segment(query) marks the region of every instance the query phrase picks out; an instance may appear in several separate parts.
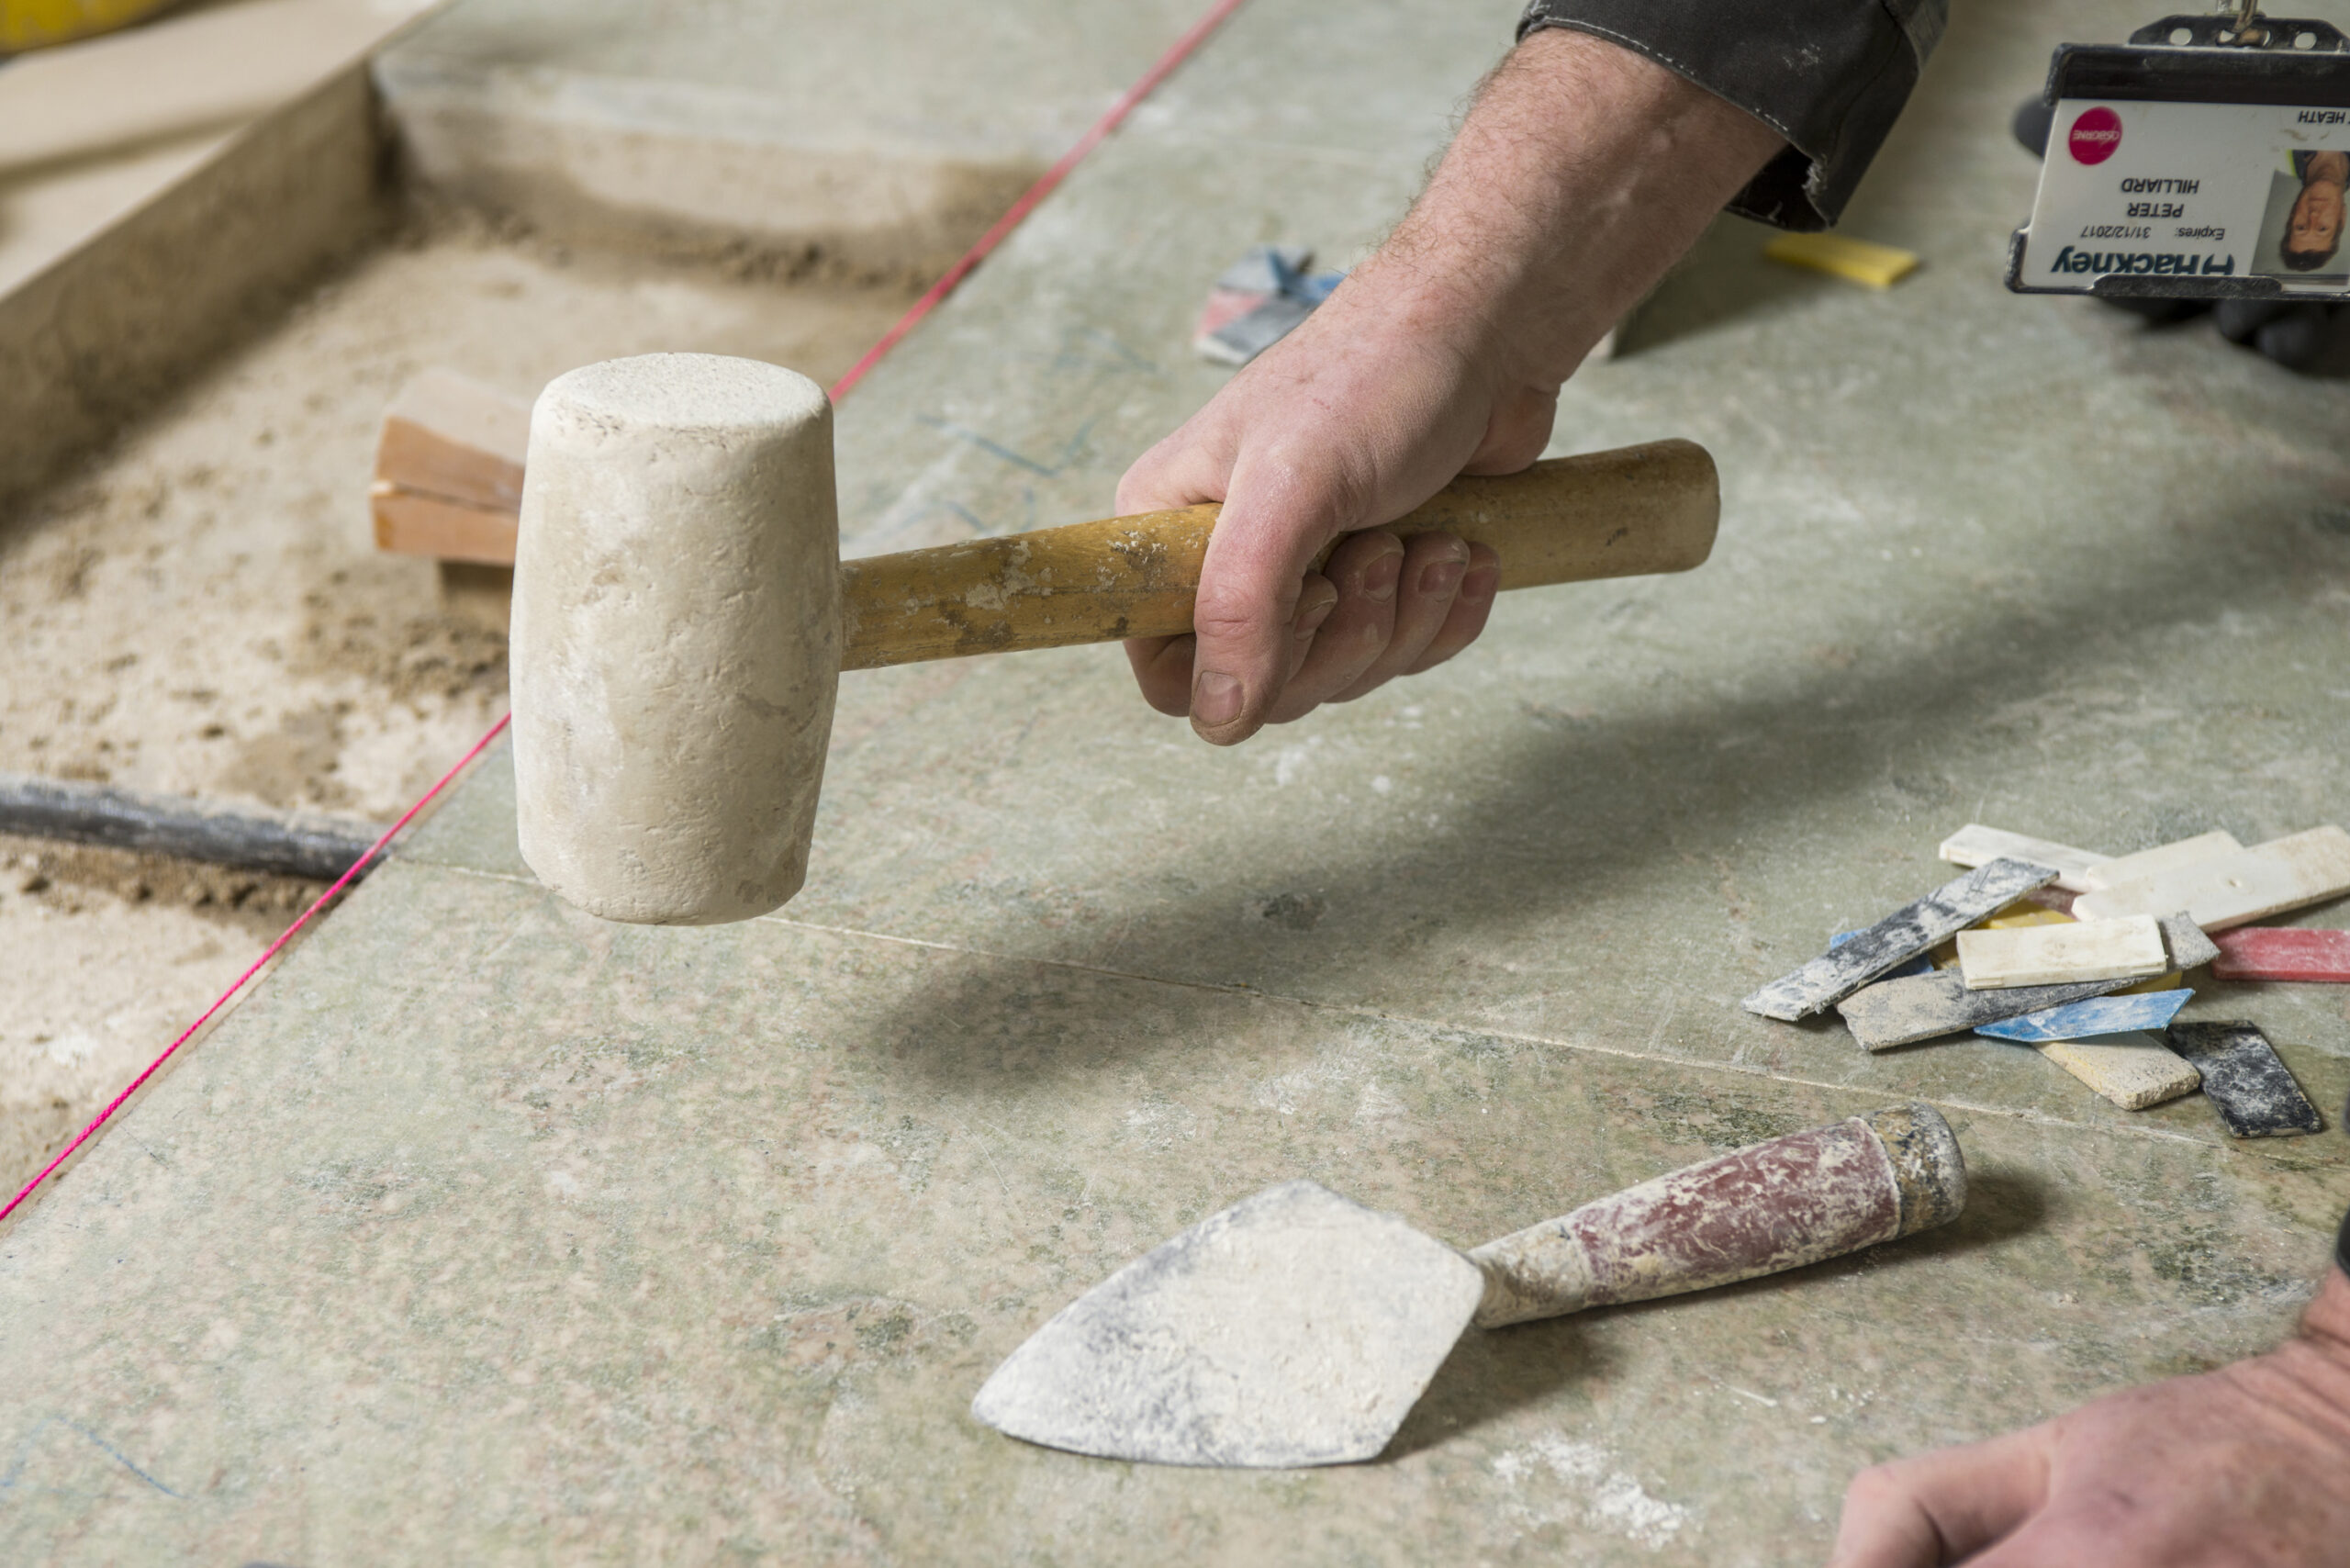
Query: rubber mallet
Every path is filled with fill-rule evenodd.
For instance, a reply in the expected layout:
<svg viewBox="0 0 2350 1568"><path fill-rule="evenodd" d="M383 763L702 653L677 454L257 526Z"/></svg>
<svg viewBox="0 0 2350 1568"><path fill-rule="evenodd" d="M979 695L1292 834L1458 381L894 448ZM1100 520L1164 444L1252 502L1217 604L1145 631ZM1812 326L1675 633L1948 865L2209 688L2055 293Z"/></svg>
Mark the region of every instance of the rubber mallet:
<svg viewBox="0 0 2350 1568"><path fill-rule="evenodd" d="M716 356L663 353L588 365L549 383L532 410L517 549L511 635L513 742L522 856L543 881L577 906L614 921L699 925L751 918L780 907L802 884L840 670L1186 632L1216 506L1204 505L840 563L829 401L815 382L768 364ZM1389 529L1400 534L1443 530L1497 551L1503 588L1690 569L1707 558L1719 516L1717 471L1705 450L1683 440L1545 462L1513 476L1460 479Z"/></svg>

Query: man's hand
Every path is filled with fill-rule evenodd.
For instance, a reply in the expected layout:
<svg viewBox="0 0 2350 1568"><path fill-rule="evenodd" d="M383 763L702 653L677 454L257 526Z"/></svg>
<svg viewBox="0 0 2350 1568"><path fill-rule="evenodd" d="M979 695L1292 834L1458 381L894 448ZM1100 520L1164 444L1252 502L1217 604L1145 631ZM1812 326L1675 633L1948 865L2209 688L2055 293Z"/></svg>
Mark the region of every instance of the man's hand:
<svg viewBox="0 0 2350 1568"><path fill-rule="evenodd" d="M1146 699L1223 745L1449 658L1481 632L1498 582L1497 558L1449 535L1418 535L1406 543L1379 531L1462 473L1511 473L1534 462L1549 441L1559 387L1597 340L1694 241L1712 215L1784 144L1766 126L1642 57L1587 35L1552 29L1529 36L1487 83L1422 197L1388 241L1295 331L1241 372L1209 406L1133 465L1117 490L1120 513L1223 501L1204 563L1192 636L1129 642L1128 652ZM1315 557L1348 534L1318 571Z"/></svg>
<svg viewBox="0 0 2350 1568"><path fill-rule="evenodd" d="M1191 715L1202 736L1225 744L1445 660L1478 635L1497 588L1498 559L1448 534L1419 534L1407 543L1386 532L1355 532L1402 515L1482 456L1483 473L1521 468L1538 457L1549 435L1550 399L1520 418L1503 441L1488 441L1490 395L1469 383L1465 356L1433 334L1351 309L1346 286L1279 346L1247 367L1217 400L1132 466L1118 488L1120 514L1220 498L1225 503L1203 567L1192 636L1132 641L1127 648L1145 698L1162 712ZM1315 554L1348 533L1320 571L1308 571Z"/></svg>
<svg viewBox="0 0 2350 1568"><path fill-rule="evenodd" d="M2199 1376L2177 1378L2107 1396L2047 1423L1986 1441L1878 1466L1857 1476L1848 1492L1831 1568L1932 1568L1964 1562L1970 1568L2202 1568L2206 1565L2321 1568L2350 1562L2350 1279L2333 1270L2305 1317L2300 1336L2275 1351Z"/></svg>

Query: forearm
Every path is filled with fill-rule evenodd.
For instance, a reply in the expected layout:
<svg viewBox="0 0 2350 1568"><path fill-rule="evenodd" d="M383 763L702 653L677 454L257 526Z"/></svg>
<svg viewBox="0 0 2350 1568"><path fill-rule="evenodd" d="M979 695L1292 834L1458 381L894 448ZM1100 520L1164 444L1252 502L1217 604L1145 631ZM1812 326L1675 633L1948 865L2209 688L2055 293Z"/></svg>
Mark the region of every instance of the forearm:
<svg viewBox="0 0 2350 1568"><path fill-rule="evenodd" d="M1191 637L1129 644L1138 679L1156 708L1190 716L1203 737L1223 745L1443 661L1477 636L1499 580L1494 551L1440 534L1405 543L1375 532L1462 473L1511 473L1535 461L1550 437L1558 390L1591 345L1695 237L1718 206L1780 143L1760 122L1643 57L1583 34L1550 30L1525 40L1488 82L1420 200L1383 246L1294 332L1243 370L1212 402L1127 470L1116 503L1129 511L1215 500L1224 508L1203 566ZM1316 555L1351 534L1319 571Z"/></svg>
<svg viewBox="0 0 2350 1568"><path fill-rule="evenodd" d="M1520 386L1555 389L1597 341L1694 241L1716 212L1785 142L1763 123L1641 56L1583 33L1550 29L1528 36L1487 82L1421 198L1381 251L1359 271L1352 290L1365 304L1377 297L1387 327L1434 336Z"/></svg>

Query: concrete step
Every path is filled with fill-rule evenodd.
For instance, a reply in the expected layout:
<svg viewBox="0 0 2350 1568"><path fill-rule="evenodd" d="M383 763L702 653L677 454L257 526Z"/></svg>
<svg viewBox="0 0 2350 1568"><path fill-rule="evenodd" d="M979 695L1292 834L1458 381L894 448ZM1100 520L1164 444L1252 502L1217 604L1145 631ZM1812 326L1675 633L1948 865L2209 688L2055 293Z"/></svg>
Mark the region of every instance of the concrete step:
<svg viewBox="0 0 2350 1568"><path fill-rule="evenodd" d="M550 239L671 254L735 255L863 274L934 276L1203 10L1203 0L1141 0L1113 7L1075 0L959 8L949 17L913 0L865 0L854 6L801 0L753 7L734 0L688 0L652 8L628 0L465 0L379 56L375 70L411 176L433 193L530 226Z"/></svg>

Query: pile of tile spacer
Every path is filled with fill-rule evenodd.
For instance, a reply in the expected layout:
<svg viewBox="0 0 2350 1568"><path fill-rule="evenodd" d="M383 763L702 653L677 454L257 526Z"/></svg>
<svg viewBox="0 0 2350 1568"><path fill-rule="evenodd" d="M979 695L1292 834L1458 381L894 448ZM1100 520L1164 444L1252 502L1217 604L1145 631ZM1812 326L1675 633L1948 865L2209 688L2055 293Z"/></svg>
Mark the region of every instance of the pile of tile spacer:
<svg viewBox="0 0 2350 1568"><path fill-rule="evenodd" d="M1791 1023L1835 1007L1859 1044L1873 1052L1965 1034L2027 1044L2121 1107L2137 1111L2202 1089L2232 1137L2248 1137L2319 1132L2324 1122L2258 1026L2249 1022L2181 1023L2176 1017L2191 995L2184 976L2207 966L2217 980L2350 982L2350 932L2256 927L2251 924L2350 893L2350 834L2331 824L2248 847L2217 831L2119 858L1972 823L1942 843L1941 857L1968 872L1865 929L1835 935L1827 952L1743 1000L1748 1011Z"/></svg>

